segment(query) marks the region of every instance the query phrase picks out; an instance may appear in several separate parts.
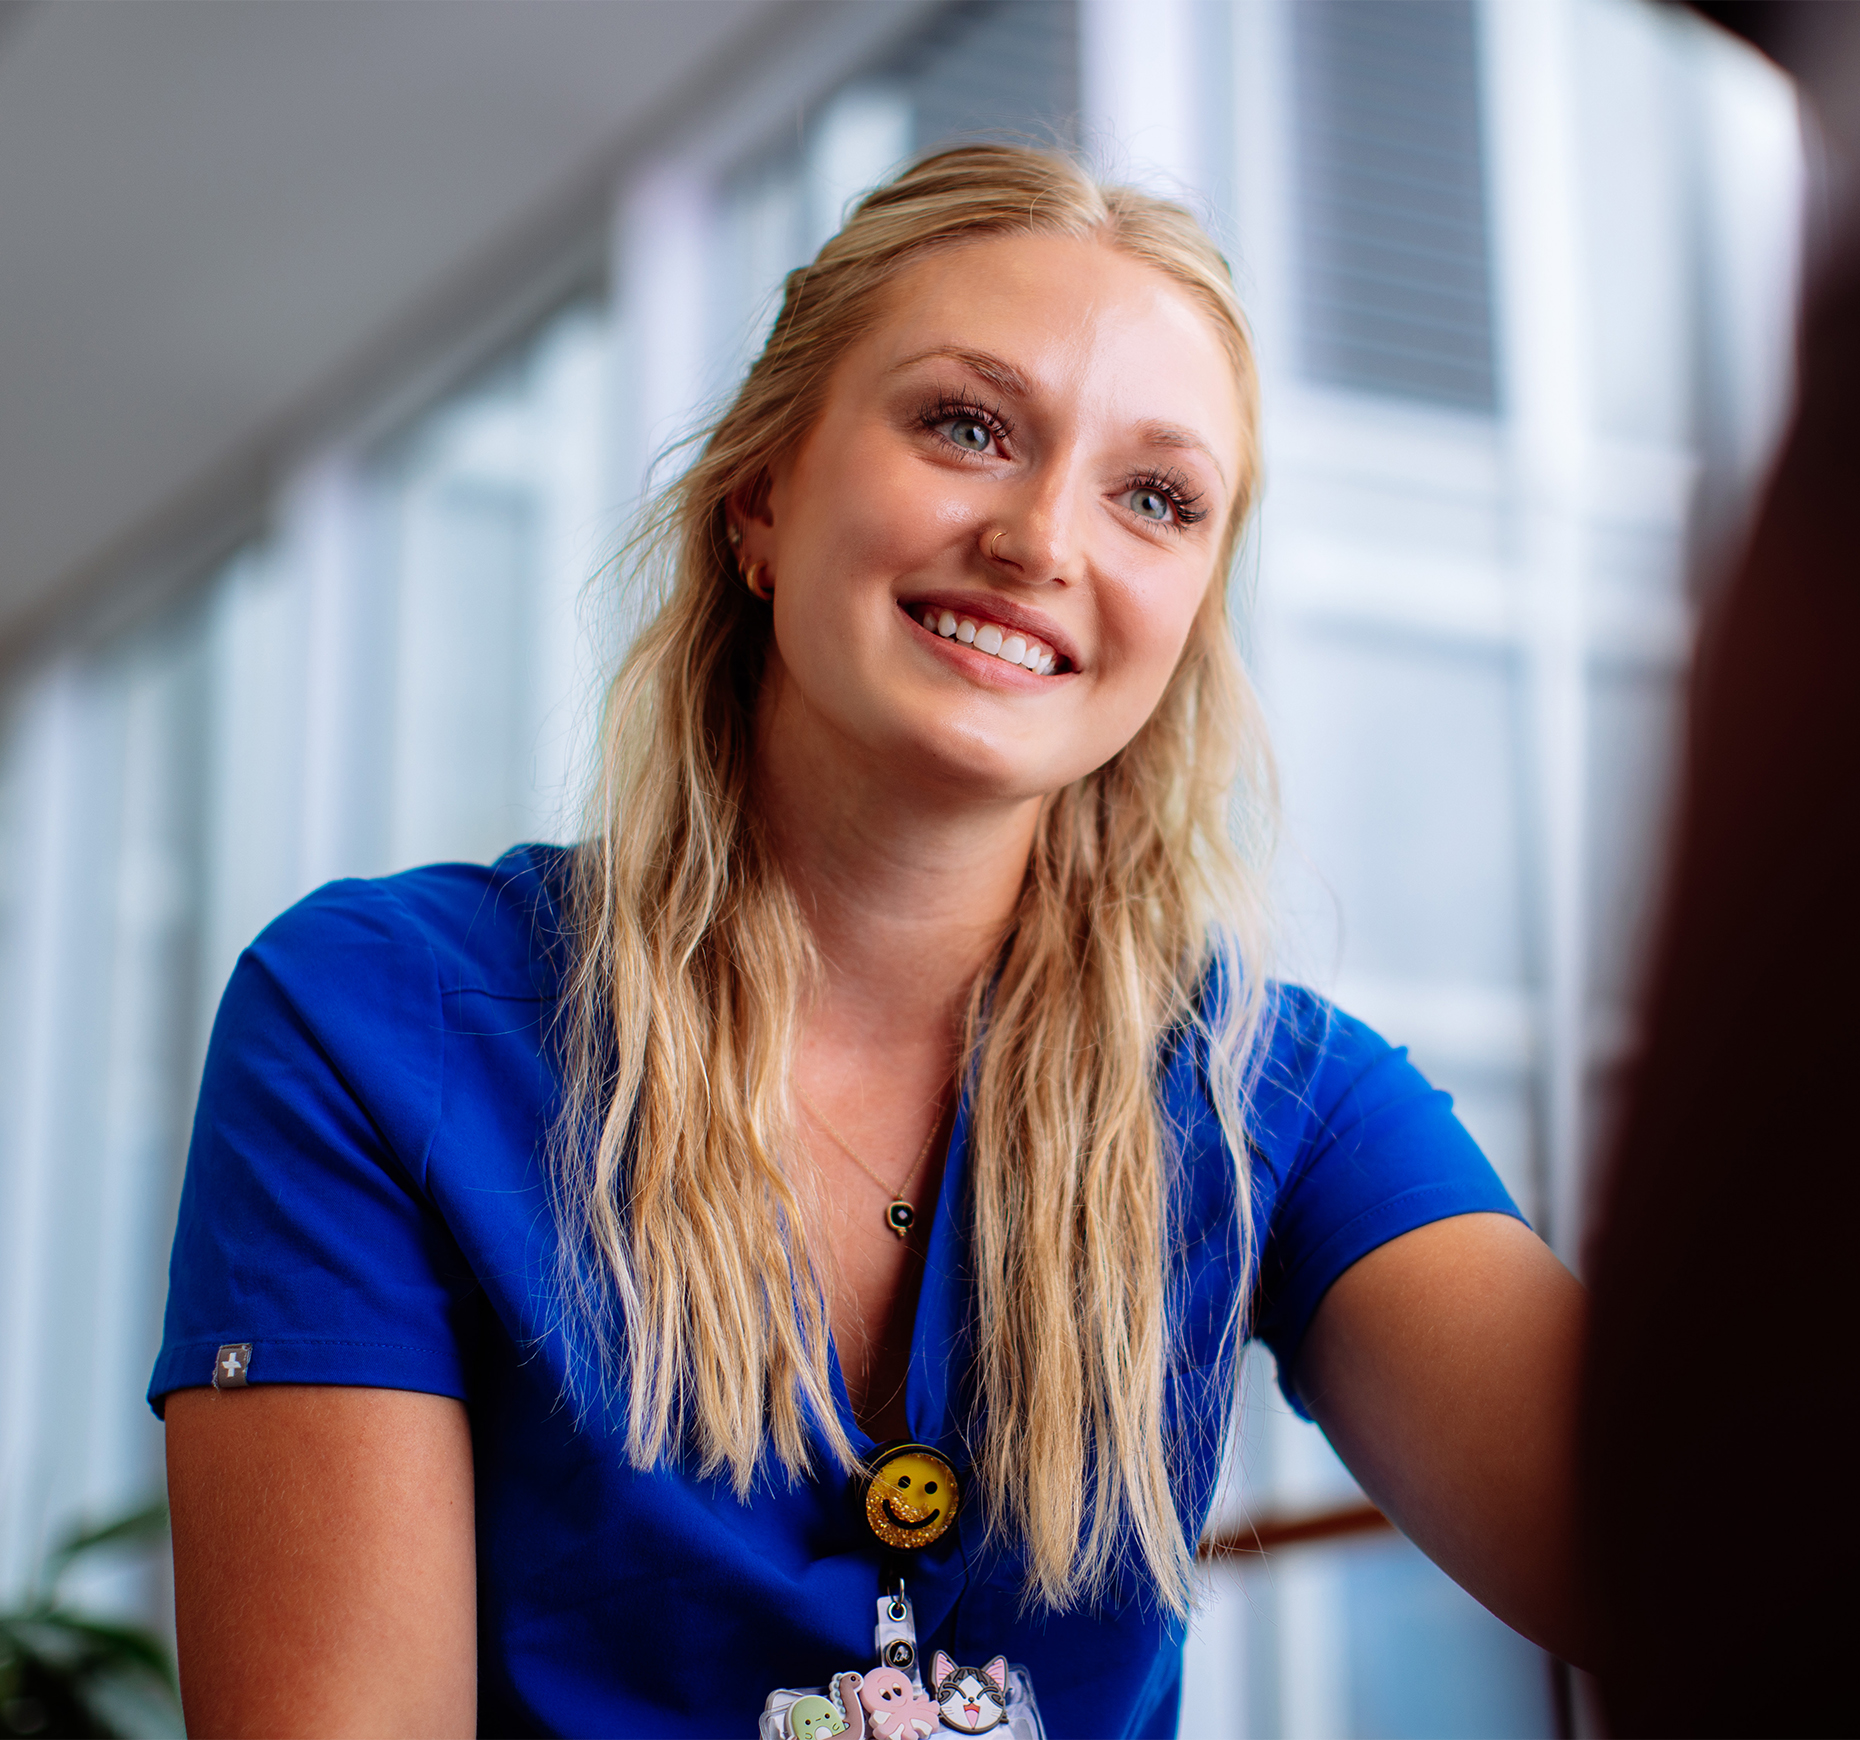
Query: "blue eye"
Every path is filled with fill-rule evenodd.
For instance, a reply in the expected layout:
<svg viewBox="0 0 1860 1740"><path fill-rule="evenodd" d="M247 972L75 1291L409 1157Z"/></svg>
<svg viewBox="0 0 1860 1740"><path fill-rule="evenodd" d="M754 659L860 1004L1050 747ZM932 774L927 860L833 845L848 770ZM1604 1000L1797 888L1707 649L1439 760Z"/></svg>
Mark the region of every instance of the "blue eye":
<svg viewBox="0 0 1860 1740"><path fill-rule="evenodd" d="M972 452L985 452L993 441L992 432L981 422L967 418L960 418L947 425L949 437L956 445Z"/></svg>
<svg viewBox="0 0 1860 1740"><path fill-rule="evenodd" d="M1168 497L1154 488L1139 488L1131 492L1130 505L1139 516L1162 522L1169 520L1174 505Z"/></svg>

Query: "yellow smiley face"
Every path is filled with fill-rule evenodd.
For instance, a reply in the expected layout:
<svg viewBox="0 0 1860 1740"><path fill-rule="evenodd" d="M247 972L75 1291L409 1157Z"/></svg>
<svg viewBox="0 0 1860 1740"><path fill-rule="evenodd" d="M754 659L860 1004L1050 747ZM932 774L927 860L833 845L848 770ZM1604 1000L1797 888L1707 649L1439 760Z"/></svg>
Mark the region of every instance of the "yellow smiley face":
<svg viewBox="0 0 1860 1740"><path fill-rule="evenodd" d="M953 1521L959 1498L958 1484L948 1463L935 1451L919 1444L906 1444L884 1450L866 1489L865 1508L869 1528L882 1543L898 1550L925 1547L942 1535Z"/></svg>

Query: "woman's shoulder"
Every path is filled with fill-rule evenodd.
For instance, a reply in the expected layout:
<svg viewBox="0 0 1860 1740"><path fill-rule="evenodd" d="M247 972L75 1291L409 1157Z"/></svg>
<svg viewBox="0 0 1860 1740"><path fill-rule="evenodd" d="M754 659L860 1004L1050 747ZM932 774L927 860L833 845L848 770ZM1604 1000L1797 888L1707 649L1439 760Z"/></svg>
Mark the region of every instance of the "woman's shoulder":
<svg viewBox="0 0 1860 1740"><path fill-rule="evenodd" d="M1356 1136L1373 1128L1383 1138L1399 1128L1451 1123L1451 1098L1438 1090L1412 1062L1406 1049L1311 988L1293 983L1273 983L1268 1001L1267 1031L1254 1094L1254 1125L1263 1142L1283 1163L1338 1142L1353 1148Z"/></svg>
<svg viewBox="0 0 1860 1740"><path fill-rule="evenodd" d="M1308 1096L1314 1091L1335 1094L1379 1067L1405 1063L1406 1051L1311 987L1294 982L1274 980L1267 987L1262 1085Z"/></svg>
<svg viewBox="0 0 1860 1740"><path fill-rule="evenodd" d="M380 878L336 881L316 890L272 922L240 956L220 1002L202 1081L195 1143L213 1145L216 1131L248 1133L228 1140L239 1150L291 1152L305 1130L321 1132L312 1148L319 1157L367 1148L369 1128L383 1136L407 1176L419 1181L445 1107L470 1078L467 1055L448 1044L456 1035L498 1035L496 1043L531 1058L540 1045L542 1005L554 996L557 895L563 854L551 848L523 846L490 865L441 864ZM480 1004L497 1002L488 1019Z"/></svg>
<svg viewBox="0 0 1860 1740"><path fill-rule="evenodd" d="M1267 978L1259 1002L1253 1069L1249 1071L1256 1096L1287 1097L1308 1106L1333 1100L1377 1069L1406 1064L1406 1052L1316 990L1291 980ZM1198 1026L1204 1036L1219 1026L1239 970L1218 954L1209 964L1198 991Z"/></svg>
<svg viewBox="0 0 1860 1740"><path fill-rule="evenodd" d="M267 926L246 952L271 978L293 987L321 984L382 990L381 975L435 976L440 993L476 992L487 996L528 1000L553 996L566 932L562 919L568 849L534 844L515 847L490 865L455 862L426 865L381 878L352 878L329 882L302 899Z"/></svg>
<svg viewBox="0 0 1860 1740"><path fill-rule="evenodd" d="M1316 990L1291 980L1265 980L1253 1050L1242 1073L1249 1145L1271 1174L1286 1181L1321 1152L1339 1146L1353 1151L1372 1130L1379 1140L1399 1131L1441 1131L1452 1122L1450 1097L1436 1089L1411 1061L1406 1050ZM1210 1101L1218 1091L1208 1059L1209 1036L1219 1023L1229 978L1218 966L1204 980L1192 1084L1179 1076L1171 1085L1173 1099L1186 1092Z"/></svg>

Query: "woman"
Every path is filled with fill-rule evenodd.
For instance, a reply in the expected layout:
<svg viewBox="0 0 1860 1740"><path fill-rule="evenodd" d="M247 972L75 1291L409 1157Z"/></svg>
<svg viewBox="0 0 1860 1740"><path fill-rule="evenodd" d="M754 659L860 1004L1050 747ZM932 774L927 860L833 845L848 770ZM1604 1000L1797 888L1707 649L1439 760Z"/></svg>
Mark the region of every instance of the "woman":
<svg viewBox="0 0 1860 1740"><path fill-rule="evenodd" d="M1234 780L1260 812L1270 791L1259 727L1225 617L1225 575L1255 487L1254 377L1244 325L1222 261L1186 213L1031 151L973 147L933 157L869 198L789 288L769 344L665 513L669 595L613 684L587 844L325 889L276 923L240 962L215 1029L177 1242L167 1338L150 1395L166 1399L184 1688L200 1730L745 1734L771 1692L872 1665L874 1601L904 1579L923 1661L1025 1663L1054 1735L1172 1732L1190 1577L1246 1332L1273 1343L1285 1384L1399 1524L1486 1603L1551 1648L1575 1648L1566 1516L1581 1291L1524 1226L1440 1095L1366 1029L1266 979L1259 869L1228 842ZM877 1449L908 1438L929 1454L909 1495Z"/></svg>

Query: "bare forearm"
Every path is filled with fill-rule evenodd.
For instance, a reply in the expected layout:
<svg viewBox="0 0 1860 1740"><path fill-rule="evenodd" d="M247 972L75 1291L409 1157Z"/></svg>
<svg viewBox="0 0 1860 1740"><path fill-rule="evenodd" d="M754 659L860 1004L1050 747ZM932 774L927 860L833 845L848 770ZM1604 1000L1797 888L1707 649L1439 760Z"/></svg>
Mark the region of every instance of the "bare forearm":
<svg viewBox="0 0 1860 1740"><path fill-rule="evenodd" d="M1421 1228L1372 1253L1343 1275L1321 1308L1300 1358L1300 1391L1347 1465L1406 1535L1494 1613L1562 1658L1581 1663L1588 1652L1575 1560L1575 1433L1586 1302L1584 1290L1530 1231L1507 1217L1476 1214Z"/></svg>

